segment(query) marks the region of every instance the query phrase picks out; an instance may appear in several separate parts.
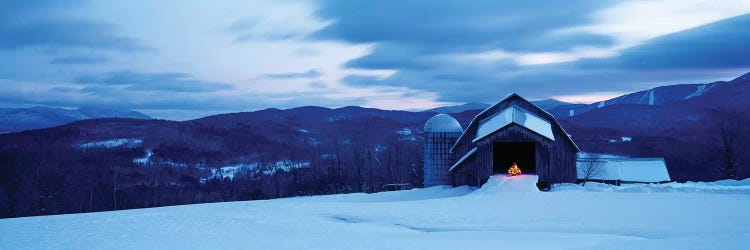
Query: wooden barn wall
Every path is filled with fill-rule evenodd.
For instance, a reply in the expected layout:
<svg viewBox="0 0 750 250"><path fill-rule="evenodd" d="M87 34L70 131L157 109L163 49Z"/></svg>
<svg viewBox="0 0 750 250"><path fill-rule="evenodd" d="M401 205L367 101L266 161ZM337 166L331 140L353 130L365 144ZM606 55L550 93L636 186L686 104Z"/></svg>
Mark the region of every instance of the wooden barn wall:
<svg viewBox="0 0 750 250"><path fill-rule="evenodd" d="M494 142L535 142L536 152L536 171L541 181L556 183L566 182L571 183L576 183L576 155L577 151L573 144L567 139L565 132L556 125L552 116L539 110L532 104L518 97L514 97L494 106L476 118L475 122L468 126L464 135L454 149L453 154L460 157L473 148L478 148L474 161L464 162L462 167L465 171L470 169L476 171L476 181L480 186L492 175L493 167L493 151L492 146ZM476 143L472 142L475 136L480 121L512 105L516 105L536 115L552 122L552 131L556 140L552 141L538 134L519 125L512 124L489 135Z"/></svg>
<svg viewBox="0 0 750 250"><path fill-rule="evenodd" d="M474 186L479 186L479 183L477 182L475 165L476 167L476 154L471 156L465 160L462 164L461 168L452 172L453 180L453 186L461 186L465 185Z"/></svg>
<svg viewBox="0 0 750 250"><path fill-rule="evenodd" d="M488 136L477 142L477 161L475 162L477 173L477 182L484 183L493 173L493 144L497 142L534 142L535 148L536 173L539 177L539 181L555 183L568 182L575 183L576 179L575 173L575 162L576 158L575 149L565 140L556 135L556 141L550 140L534 132L519 125L512 124Z"/></svg>

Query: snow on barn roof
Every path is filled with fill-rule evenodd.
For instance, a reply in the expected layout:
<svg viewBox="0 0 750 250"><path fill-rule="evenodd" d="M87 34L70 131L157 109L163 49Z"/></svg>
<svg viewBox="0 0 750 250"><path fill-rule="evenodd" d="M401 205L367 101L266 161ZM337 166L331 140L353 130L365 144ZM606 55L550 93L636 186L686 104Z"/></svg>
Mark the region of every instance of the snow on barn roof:
<svg viewBox="0 0 750 250"><path fill-rule="evenodd" d="M460 133L464 131L463 130L460 124L456 119L449 115L443 113L436 115L429 119L425 124L424 128L424 132L456 132Z"/></svg>
<svg viewBox="0 0 750 250"><path fill-rule="evenodd" d="M472 129L472 126L477 122L477 118L481 117L485 113L491 110L495 107L515 97L520 99L526 102L530 105L534 107L545 115L551 119L550 122L555 124L555 126L559 128L565 134L564 138L568 140L575 148L577 153L581 150L577 145L572 139L570 134L568 134L565 130L554 117L553 115L543 109L528 101L519 95L515 93L510 93L505 97L498 102L475 115L468 125L467 130ZM459 137L450 149L451 154L456 147L460 144L462 139L467 133L463 132Z"/></svg>
<svg viewBox="0 0 750 250"><path fill-rule="evenodd" d="M476 153L477 149L476 147L467 152L463 157L462 157L454 164L453 165L449 170L449 172L451 172L457 167L464 161L469 157L475 153Z"/></svg>
<svg viewBox="0 0 750 250"><path fill-rule="evenodd" d="M513 105L505 109L490 117L483 119L478 126L477 134L473 141L475 142L512 123L517 124L535 132L549 139L554 141L554 136L551 125L549 122L518 106Z"/></svg>
<svg viewBox="0 0 750 250"><path fill-rule="evenodd" d="M617 180L625 182L633 182L650 183L667 182L671 181L666 165L663 158L579 158L577 162L577 173L578 179L585 179L585 169L589 167L592 161L597 163L601 171L594 171L594 174L588 179L601 180Z"/></svg>

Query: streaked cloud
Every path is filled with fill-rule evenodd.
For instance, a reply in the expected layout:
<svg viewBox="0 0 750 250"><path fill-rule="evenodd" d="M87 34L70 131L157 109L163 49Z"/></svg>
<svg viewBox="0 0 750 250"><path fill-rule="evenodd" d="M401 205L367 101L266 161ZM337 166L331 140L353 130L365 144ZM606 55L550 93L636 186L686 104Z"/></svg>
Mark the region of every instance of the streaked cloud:
<svg viewBox="0 0 750 250"><path fill-rule="evenodd" d="M111 50L126 52L142 52L155 50L142 44L136 39L119 34L117 25L109 23L81 18L64 14L71 9L80 8L83 4L79 1L3 1L0 5L4 10L0 16L0 49L19 49L31 47L48 47L62 49L71 47L76 48Z"/></svg>
<svg viewBox="0 0 750 250"><path fill-rule="evenodd" d="M0 85L0 102L11 106L42 105L71 107L91 104L136 109L156 117L187 119L213 112L245 111L273 107L284 108L308 105L335 107L353 105L392 109L422 109L468 101L493 102L514 91L533 99L559 98L566 101L589 102L662 84L695 83L733 78L750 70L750 48L744 44L748 39L750 3L743 0L712 1L692 0L618 1L425 1L234 0L218 2L188 0L147 1L0 1Z"/></svg>
<svg viewBox="0 0 750 250"><path fill-rule="evenodd" d="M304 72L300 72L278 73L272 73L264 74L264 77L268 78L283 79L307 78L315 78L320 76L321 74L320 72L314 69L312 69Z"/></svg>
<svg viewBox="0 0 750 250"><path fill-rule="evenodd" d="M750 68L750 47L746 46L750 38L750 14L745 14L690 29L669 34L648 40L639 45L623 49L617 57L600 60L587 60L580 62L584 67L591 68L646 69L652 70L657 69L711 69L734 68Z"/></svg>
<svg viewBox="0 0 750 250"><path fill-rule="evenodd" d="M56 57L49 62L52 64L60 64L64 65L69 64L100 64L108 62L108 58L101 56L64 56L62 57Z"/></svg>
<svg viewBox="0 0 750 250"><path fill-rule="evenodd" d="M210 92L232 88L231 84L203 81L194 79L189 74L181 73L143 73L128 71L115 71L102 74L87 74L79 76L73 79L73 82L85 85L100 85L96 88L89 88L86 92L99 92L104 90L103 86L114 86L118 85L123 86L129 90L149 91L196 92Z"/></svg>

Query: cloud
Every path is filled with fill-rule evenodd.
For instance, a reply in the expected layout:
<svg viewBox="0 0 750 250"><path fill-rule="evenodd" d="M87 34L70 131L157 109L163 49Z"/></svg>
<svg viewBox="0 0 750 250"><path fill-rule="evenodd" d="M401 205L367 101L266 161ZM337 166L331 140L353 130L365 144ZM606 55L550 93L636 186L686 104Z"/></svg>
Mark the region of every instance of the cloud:
<svg viewBox="0 0 750 250"><path fill-rule="evenodd" d="M274 102L273 98L258 96L251 98L241 95L219 96L215 93L203 92L172 92L167 95L163 92L157 91L148 91L132 90L126 85L93 85L63 84L11 81L0 79L0 85L9 87L0 89L0 102L13 103L20 105L36 105L70 107L75 107L95 105L105 107L129 109L171 109L194 110L239 110L249 107L261 107L265 104Z"/></svg>
<svg viewBox="0 0 750 250"><path fill-rule="evenodd" d="M577 2L559 1L526 3L522 1L465 2L461 1L421 2L324 1L318 15L334 22L313 35L312 39L330 39L369 44L375 46L368 55L347 62L346 67L365 70L388 69L397 71L386 79L352 74L342 79L343 83L353 87L400 86L436 93L437 101L452 102L480 101L493 102L510 92L518 92L530 98L548 98L554 96L580 96L590 93L623 93L670 83L697 83L734 77L750 64L747 46L742 44L749 39L747 29L750 25L743 16L685 31L681 30L732 16L738 10L722 11L720 4L698 8L682 8L679 2L671 1L648 2L634 6L641 10L656 6L666 10L651 10L648 17L630 22L616 22L611 18L623 17L621 9L632 9L634 5L619 1L599 1ZM645 34L615 33L609 31L624 29L617 24L628 25L641 23L649 25L640 29ZM681 13L690 13L699 17L689 18L688 25L665 25L662 21L672 22ZM688 72L675 71L684 68L699 69ZM607 16L602 13L620 13L615 17ZM671 18L660 19L659 12ZM701 8L711 14L700 15ZM658 37L649 40L649 34Z"/></svg>
<svg viewBox="0 0 750 250"><path fill-rule="evenodd" d="M270 107L287 108L312 105L330 107L339 107L353 105L396 109L400 107L413 108L424 108L423 105L435 106L431 100L435 98L432 94L407 89L403 87L382 87L357 89L358 92L343 92L333 89L315 92L297 93L259 94L239 89L215 93L199 92L174 92L167 94L157 91L137 91L128 89L128 85L95 85L61 84L10 81L0 79L0 85L7 88L0 88L0 103L10 103L19 107L35 105L71 107L90 105L143 111L155 117L177 119L190 119L209 114L265 109Z"/></svg>
<svg viewBox="0 0 750 250"><path fill-rule="evenodd" d="M227 28L228 32L236 34L235 41L238 42L246 42L252 40L286 40L301 36L301 31L297 30L273 29L266 29L263 24L264 20L252 17L234 23Z"/></svg>
<svg viewBox="0 0 750 250"><path fill-rule="evenodd" d="M312 69L305 72L294 72L286 73L268 74L264 74L265 79L266 78L281 79L286 79L307 78L315 78L320 76L321 74L320 72L314 69Z"/></svg>
<svg viewBox="0 0 750 250"><path fill-rule="evenodd" d="M24 1L4 0L0 0L0 8L8 12L4 14L10 15L10 14L22 12L25 13L33 12L43 10L56 10L69 8L74 7L79 7L85 4L87 0L71 0L67 1L47 0L30 0Z"/></svg>
<svg viewBox="0 0 750 250"><path fill-rule="evenodd" d="M692 69L713 69L750 67L750 48L747 44L750 39L750 13L695 28L655 38L647 41L643 44L623 50L619 56L613 58L584 60L578 63L583 67L588 68L611 68L641 70Z"/></svg>
<svg viewBox="0 0 750 250"><path fill-rule="evenodd" d="M475 1L468 3L461 1L324 1L318 13L321 17L334 22L312 35L317 39L335 39L355 43L397 43L422 48L423 52L432 53L466 51L479 51L501 48L511 51L545 51L567 49L582 45L597 46L605 46L613 43L610 37L586 32L570 33L557 33L557 29L589 23L590 13L609 5L612 1L552 1L536 2L514 1Z"/></svg>
<svg viewBox="0 0 750 250"><path fill-rule="evenodd" d="M76 47L83 48L113 50L125 52L144 52L154 50L140 44L134 39L122 36L116 33L116 26L109 24L89 21L61 19L51 19L44 20L35 20L30 22L16 23L6 23L0 24L0 37L4 37L0 42L0 48L7 49L16 49L37 46L62 47Z"/></svg>
<svg viewBox="0 0 750 250"><path fill-rule="evenodd" d="M317 89L324 89L328 87L328 85L324 83L319 81L314 81L316 82L311 82L307 84L312 88Z"/></svg>
<svg viewBox="0 0 750 250"><path fill-rule="evenodd" d="M568 27L582 26L592 23L592 13L610 7L613 1L550 1L529 3L521 1L484 1L467 3L463 1L424 2L420 1L324 1L318 12L321 17L333 21L330 25L311 35L309 39L338 40L353 43L373 44L373 48L368 55L348 61L345 66L354 69L376 70L397 69L397 73L385 78L370 77L353 74L343 78L342 82L352 87L401 86L436 93L439 101L462 101L475 100L490 101L509 92L515 92L518 85L508 82L545 67L522 67L526 65L548 64L577 60L580 54L613 45L614 41L610 36L581 31L565 31ZM490 53L499 51L503 52L504 57L487 60L471 56Z"/></svg>
<svg viewBox="0 0 750 250"><path fill-rule="evenodd" d="M588 25L573 27L566 31L587 32L612 36L621 47L629 47L640 44L647 40L677 32L701 26L750 12L750 2L743 0L724 0L720 3L706 0L654 0L650 1L622 1L604 9L593 13L594 22Z"/></svg>
<svg viewBox="0 0 750 250"><path fill-rule="evenodd" d="M352 68L376 70L383 69L410 69L425 70L430 68L434 62L428 61L424 58L429 53L422 51L424 49L422 48L409 45L389 42L384 42L379 44L373 49L369 55L352 60L346 63L347 67Z"/></svg>
<svg viewBox="0 0 750 250"><path fill-rule="evenodd" d="M288 40L301 38L327 25L327 22L321 21L314 17L313 13L314 7L311 2L297 1L271 1L267 2L258 2L252 3L253 9L244 10L248 16L233 22L224 30L233 36L235 42L240 43L255 41L271 41Z"/></svg>
<svg viewBox="0 0 750 250"><path fill-rule="evenodd" d="M195 110L223 112L306 105L337 106L356 105L397 109L426 108L447 103L473 101L493 102L512 92L539 99L556 96L570 100L589 100L671 83L701 83L737 76L749 67L747 50L741 43L748 40L745 21L714 22L748 12L749 1L729 0L718 3L700 0L617 1L457 1L359 1L234 1L200 5L151 1L128 3L113 1L91 4L84 1L0 1L0 58L7 58L0 65L0 81L14 80L19 82L1 83L0 100L43 105L78 106L92 104L154 110ZM706 24L704 28L688 30Z"/></svg>
<svg viewBox="0 0 750 250"><path fill-rule="evenodd" d="M63 65L70 64L100 64L105 63L109 61L106 57L94 56L66 56L62 57L56 57L49 62L52 64L59 64Z"/></svg>
<svg viewBox="0 0 750 250"><path fill-rule="evenodd" d="M86 92L92 93L112 91L117 90L110 86L124 86L126 90L149 91L180 92L211 92L230 89L233 85L224 83L209 82L192 79L189 74L181 73L141 73L129 71L115 71L102 74L85 74L74 78L72 82L87 85L95 85L95 87L87 87Z"/></svg>
<svg viewBox="0 0 750 250"><path fill-rule="evenodd" d="M84 4L76 0L71 2L63 1L11 1L14 3L3 1L0 5L4 10L0 16L0 49L9 49L9 50L40 46L56 48L78 48L111 50L125 52L140 52L153 51L154 49L143 45L135 39L118 34L118 27L112 24L66 16L59 13L80 7Z"/></svg>

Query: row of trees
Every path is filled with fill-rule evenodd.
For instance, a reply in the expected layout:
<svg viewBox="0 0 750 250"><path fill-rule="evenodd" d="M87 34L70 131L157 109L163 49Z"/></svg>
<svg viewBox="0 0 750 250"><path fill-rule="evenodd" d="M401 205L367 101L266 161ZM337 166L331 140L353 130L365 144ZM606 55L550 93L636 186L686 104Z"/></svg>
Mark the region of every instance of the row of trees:
<svg viewBox="0 0 750 250"><path fill-rule="evenodd" d="M393 140L386 144L372 144L346 140L338 140L334 143L311 143L310 138L301 137L298 141L290 142L282 148L265 152L249 152L242 160L258 164L238 172L231 177L217 175L219 166L209 166L196 159L184 166L174 164L175 159L160 156L159 150L155 150L148 164L133 163L133 159L144 157L146 148L101 148L83 149L72 147L68 144L41 143L33 146L33 150L3 150L0 154L0 217L14 217L89 212L211 202L266 199L292 196L381 191L386 183L407 183L413 186L420 186L422 181L422 144L416 141ZM162 154L172 147L164 146Z"/></svg>
<svg viewBox="0 0 750 250"><path fill-rule="evenodd" d="M717 119L715 123L708 127L708 144L713 146L713 149L709 148L704 148L702 154L706 155L711 160L705 163L705 164L719 172L719 179L740 179L750 177L750 159L747 154L750 147L747 142L750 141L750 133L746 127L747 122L749 122L747 115L741 112L732 111L725 108L721 108L716 111ZM600 154L594 153L590 153L587 157L580 160L579 169L579 175L583 185L590 180L600 180L603 176L607 174ZM673 145L673 147L678 147L682 145ZM593 151L602 151L593 149Z"/></svg>

